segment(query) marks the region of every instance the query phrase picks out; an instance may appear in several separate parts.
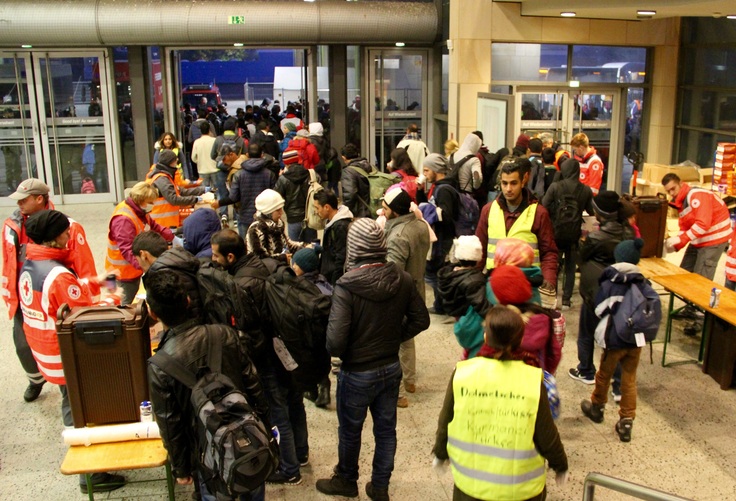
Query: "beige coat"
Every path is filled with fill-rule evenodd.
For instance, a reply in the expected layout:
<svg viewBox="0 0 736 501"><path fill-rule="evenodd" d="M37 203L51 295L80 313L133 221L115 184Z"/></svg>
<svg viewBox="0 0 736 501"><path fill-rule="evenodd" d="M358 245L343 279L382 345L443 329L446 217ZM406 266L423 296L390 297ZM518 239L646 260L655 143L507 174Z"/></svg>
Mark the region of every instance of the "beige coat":
<svg viewBox="0 0 736 501"><path fill-rule="evenodd" d="M407 271L411 276L422 300L426 299L424 278L427 256L430 245L429 231L425 222L416 218L413 212L387 221L385 227L385 231L388 247L387 261L396 263L400 269Z"/></svg>

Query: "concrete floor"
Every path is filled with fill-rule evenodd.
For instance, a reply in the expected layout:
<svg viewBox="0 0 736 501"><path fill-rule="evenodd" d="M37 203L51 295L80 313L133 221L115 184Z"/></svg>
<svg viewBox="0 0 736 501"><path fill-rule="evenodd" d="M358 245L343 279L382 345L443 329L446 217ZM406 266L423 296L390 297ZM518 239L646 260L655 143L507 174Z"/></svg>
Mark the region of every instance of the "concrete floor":
<svg viewBox="0 0 736 501"><path fill-rule="evenodd" d="M604 424L594 424L580 413L579 400L588 398L592 388L566 377L567 369L577 364L575 343L580 302L576 294L574 308L566 313L568 332L558 376L562 408L558 426L569 458L570 474L568 485L558 488L551 472L547 481L549 501L582 499L584 477L590 472L600 472L688 498L700 500L736 500L736 391L720 391L719 386L694 363L665 368L660 366L662 344L654 344L654 365L650 364L647 348L642 356L638 381L638 411L631 444L621 443L612 428L617 418L615 405L609 403ZM35 403L25 403L21 397L27 383L12 348L11 325L2 306L0 326L5 335L0 336L0 378L4 383L0 396L0 428L6 431L0 435L0 500L83 500L75 479L63 476L58 470L66 449L61 440L60 393L49 384ZM417 337L418 392L410 397L410 408L398 410L398 449L390 493L395 501L443 501L452 499L452 478L449 471L437 473L431 466L431 452L438 414L451 371L460 354L449 317L432 316L431 328ZM295 487L267 487L268 500L308 501L330 499L314 490L315 479L329 476L337 457L337 422L333 403L328 410L321 410L306 402L310 434L311 464L302 470L303 484ZM110 204L68 206L59 208L85 226L99 270L104 258L107 221L114 207ZM103 499L154 501L167 499L164 481L134 484L96 498ZM367 500L363 487L369 478L372 450L371 422L366 423L361 461L360 500ZM673 337L672 360L696 356L698 343L682 336L679 326ZM130 480L148 480L164 478L162 470L124 472ZM609 500L632 499L600 488L595 499ZM177 487L177 500L190 500L191 487ZM12 209L0 207L0 214L4 219ZM723 258L717 276L723 281ZM679 264L677 256L668 257Z"/></svg>

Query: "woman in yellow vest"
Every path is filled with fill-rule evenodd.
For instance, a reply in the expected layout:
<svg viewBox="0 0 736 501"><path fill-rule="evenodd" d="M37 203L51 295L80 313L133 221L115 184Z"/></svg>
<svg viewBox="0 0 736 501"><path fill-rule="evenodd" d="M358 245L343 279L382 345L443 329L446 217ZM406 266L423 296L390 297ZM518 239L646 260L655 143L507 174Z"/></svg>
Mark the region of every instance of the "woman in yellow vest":
<svg viewBox="0 0 736 501"><path fill-rule="evenodd" d="M143 272L133 254L132 247L134 238L139 234L145 231L152 230L159 234L170 243L175 237L169 228L157 224L150 215L154 203L158 197L158 192L155 187L145 182L139 182L131 189L129 197L117 205L110 220L105 268L108 273L119 272L118 284L123 290L122 305L130 304L139 290L140 278Z"/></svg>
<svg viewBox="0 0 736 501"><path fill-rule="evenodd" d="M513 307L493 306L485 318L485 341L493 355L481 356L458 363L451 379L440 416L434 449L435 465L440 466L449 458L455 483L453 501L479 500L496 501L543 501L546 497L546 481L545 459L556 473L557 485L565 484L568 468L567 457L551 414L543 381L542 370L526 364L520 346L524 331L524 323L518 310Z"/></svg>
<svg viewBox="0 0 736 501"><path fill-rule="evenodd" d="M170 150L162 150L155 168L146 181L157 188L160 196L154 203L151 217L162 226L170 228L177 228L181 226L180 209L189 208L202 201L202 196L206 191L204 187L186 188L180 188L175 182L176 163L178 159L176 154Z"/></svg>

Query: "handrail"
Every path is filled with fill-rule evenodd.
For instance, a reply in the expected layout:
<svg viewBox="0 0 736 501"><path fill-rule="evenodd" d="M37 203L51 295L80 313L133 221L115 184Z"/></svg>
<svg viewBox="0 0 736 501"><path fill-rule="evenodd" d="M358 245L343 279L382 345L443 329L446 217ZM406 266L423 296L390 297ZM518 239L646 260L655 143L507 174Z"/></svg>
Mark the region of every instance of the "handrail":
<svg viewBox="0 0 736 501"><path fill-rule="evenodd" d="M631 482L595 472L591 472L586 477L584 484L584 490L583 501L593 501L595 492L596 485L610 489L640 499L651 501L693 501L675 495L667 493L648 487L637 484Z"/></svg>

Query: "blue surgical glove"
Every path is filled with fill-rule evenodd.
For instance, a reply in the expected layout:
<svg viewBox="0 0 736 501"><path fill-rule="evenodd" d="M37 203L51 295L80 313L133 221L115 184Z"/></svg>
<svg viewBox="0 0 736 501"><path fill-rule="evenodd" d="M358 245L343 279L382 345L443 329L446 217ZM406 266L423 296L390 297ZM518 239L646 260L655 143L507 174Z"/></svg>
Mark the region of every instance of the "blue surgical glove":
<svg viewBox="0 0 736 501"><path fill-rule="evenodd" d="M181 238L177 236L176 235L172 241L172 246L177 247L183 247L184 245L184 240Z"/></svg>

